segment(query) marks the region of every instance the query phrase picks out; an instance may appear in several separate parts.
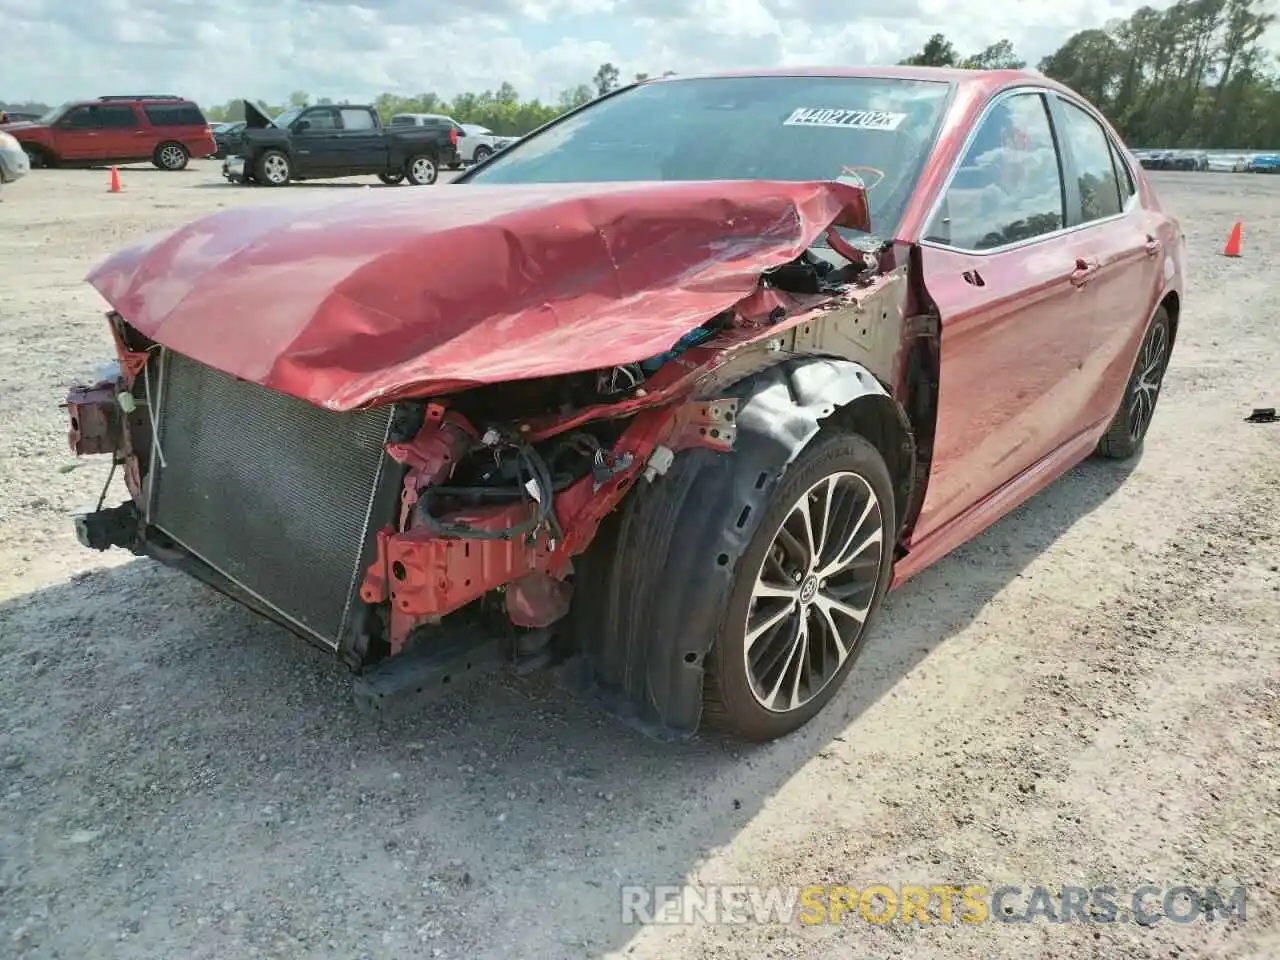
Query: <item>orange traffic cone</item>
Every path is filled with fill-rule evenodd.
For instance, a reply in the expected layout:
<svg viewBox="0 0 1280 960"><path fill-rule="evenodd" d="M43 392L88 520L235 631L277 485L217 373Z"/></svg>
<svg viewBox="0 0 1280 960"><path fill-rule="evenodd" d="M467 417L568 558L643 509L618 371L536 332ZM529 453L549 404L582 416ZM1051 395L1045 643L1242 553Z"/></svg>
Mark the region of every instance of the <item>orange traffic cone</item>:
<svg viewBox="0 0 1280 960"><path fill-rule="evenodd" d="M1229 257L1240 257L1242 244L1242 222L1236 221L1231 231L1223 251L1223 255Z"/></svg>
<svg viewBox="0 0 1280 960"><path fill-rule="evenodd" d="M121 192L121 184L118 170L116 166L110 167L110 179L109 192L114 193Z"/></svg>

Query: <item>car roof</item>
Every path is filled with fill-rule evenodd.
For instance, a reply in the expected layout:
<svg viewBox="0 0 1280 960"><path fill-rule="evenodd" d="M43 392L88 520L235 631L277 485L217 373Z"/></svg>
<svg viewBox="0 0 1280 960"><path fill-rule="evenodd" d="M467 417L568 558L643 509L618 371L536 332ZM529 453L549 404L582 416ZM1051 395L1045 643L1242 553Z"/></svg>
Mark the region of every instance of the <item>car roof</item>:
<svg viewBox="0 0 1280 960"><path fill-rule="evenodd" d="M677 74L647 79L644 83L662 82L723 77L826 77L919 80L954 84L976 94L989 93L1020 84L1034 84L1066 93L1073 93L1070 89L1037 71L1022 69L975 70L956 67L925 67L901 65L878 66L812 66L720 71L690 74Z"/></svg>

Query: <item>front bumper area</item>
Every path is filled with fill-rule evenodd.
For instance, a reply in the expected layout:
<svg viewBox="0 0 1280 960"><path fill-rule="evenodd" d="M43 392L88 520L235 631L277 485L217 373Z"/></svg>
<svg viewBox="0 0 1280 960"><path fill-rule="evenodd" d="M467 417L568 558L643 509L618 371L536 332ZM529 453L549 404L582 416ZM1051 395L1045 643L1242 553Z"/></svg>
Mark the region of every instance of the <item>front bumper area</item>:
<svg viewBox="0 0 1280 960"><path fill-rule="evenodd" d="M222 176L230 182L237 183L245 183L248 179L246 171L246 162L244 157L237 155L231 155L224 157L221 168Z"/></svg>

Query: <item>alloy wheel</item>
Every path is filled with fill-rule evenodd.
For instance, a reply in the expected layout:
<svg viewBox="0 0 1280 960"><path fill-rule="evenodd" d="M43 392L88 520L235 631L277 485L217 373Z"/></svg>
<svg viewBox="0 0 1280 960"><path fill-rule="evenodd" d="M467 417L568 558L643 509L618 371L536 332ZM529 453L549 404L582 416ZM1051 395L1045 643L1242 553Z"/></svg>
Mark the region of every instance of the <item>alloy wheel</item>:
<svg viewBox="0 0 1280 960"><path fill-rule="evenodd" d="M281 155L273 154L265 158L263 162L263 172L270 182L278 185L287 182L289 175L288 161Z"/></svg>
<svg viewBox="0 0 1280 960"><path fill-rule="evenodd" d="M431 184L435 182L437 175L437 166L429 157L418 157L411 164L411 176L415 183L422 184Z"/></svg>
<svg viewBox="0 0 1280 960"><path fill-rule="evenodd" d="M797 500L778 529L758 571L747 615L744 649L747 675L753 696L762 707L777 714L798 710L820 693L835 678L860 641L879 584L882 556L886 546L883 510L874 488L858 473L844 471L821 478Z"/></svg>
<svg viewBox="0 0 1280 960"><path fill-rule="evenodd" d="M185 153L181 147L173 144L169 144L161 148L160 153L160 159L161 163L166 169L173 170L181 168L185 163L186 158Z"/></svg>
<svg viewBox="0 0 1280 960"><path fill-rule="evenodd" d="M1135 441L1142 438L1153 416L1169 354L1169 333L1167 324L1157 322L1153 324L1141 348L1128 400L1130 437Z"/></svg>

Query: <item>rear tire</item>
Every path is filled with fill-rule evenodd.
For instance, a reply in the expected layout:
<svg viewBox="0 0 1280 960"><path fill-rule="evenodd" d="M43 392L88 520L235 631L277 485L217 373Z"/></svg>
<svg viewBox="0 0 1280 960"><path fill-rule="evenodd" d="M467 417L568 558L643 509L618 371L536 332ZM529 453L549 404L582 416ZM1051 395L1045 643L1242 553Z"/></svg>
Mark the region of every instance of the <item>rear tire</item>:
<svg viewBox="0 0 1280 960"><path fill-rule="evenodd" d="M786 470L748 547L736 564L733 585L718 637L706 660L703 717L705 725L740 740L763 742L787 735L812 720L838 692L865 647L866 630L880 605L890 580L896 522L893 483L882 455L866 438L848 433L820 433ZM806 516L817 550L805 542Z"/></svg>
<svg viewBox="0 0 1280 960"><path fill-rule="evenodd" d="M291 165L287 156L282 151L274 149L268 149L258 159L254 167L256 180L263 185L275 187L287 185L291 178Z"/></svg>
<svg viewBox="0 0 1280 960"><path fill-rule="evenodd" d="M419 186L432 185L437 182L439 171L439 164L435 157L427 154L411 156L405 163L405 175L411 184Z"/></svg>
<svg viewBox="0 0 1280 960"><path fill-rule="evenodd" d="M1138 351L1131 374L1119 407L1108 429L1099 442L1096 452L1102 457L1119 460L1129 459L1140 451L1152 419L1170 357L1172 345L1172 325L1166 307L1160 306L1151 320Z"/></svg>
<svg viewBox="0 0 1280 960"><path fill-rule="evenodd" d="M185 146L172 140L158 145L153 154L152 163L159 169L169 171L179 171L185 168L189 161L190 154Z"/></svg>

